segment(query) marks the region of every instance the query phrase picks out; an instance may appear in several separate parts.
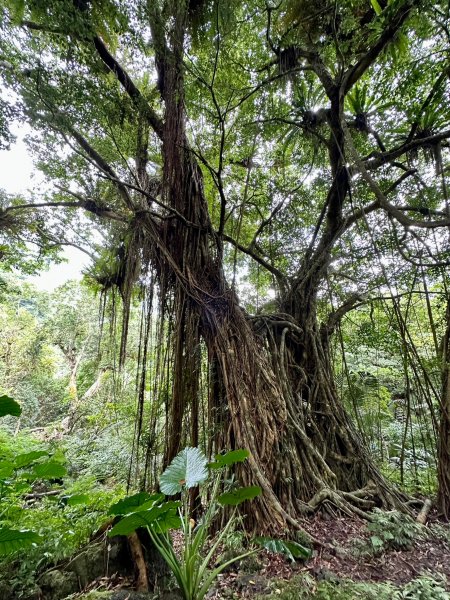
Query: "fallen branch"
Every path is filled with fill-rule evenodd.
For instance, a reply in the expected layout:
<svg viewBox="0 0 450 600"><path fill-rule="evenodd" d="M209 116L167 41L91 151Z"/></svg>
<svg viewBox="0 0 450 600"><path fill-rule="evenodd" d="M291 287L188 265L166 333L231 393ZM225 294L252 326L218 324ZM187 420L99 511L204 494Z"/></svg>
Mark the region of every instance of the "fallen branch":
<svg viewBox="0 0 450 600"><path fill-rule="evenodd" d="M29 500L38 499L50 496L55 496L61 494L61 490L52 490L48 491L39 493L32 493L26 494L24 498L25 500Z"/></svg>
<svg viewBox="0 0 450 600"><path fill-rule="evenodd" d="M432 506L432 502L430 499L426 499L416 519L416 522L420 524L425 525L426 524L428 515Z"/></svg>

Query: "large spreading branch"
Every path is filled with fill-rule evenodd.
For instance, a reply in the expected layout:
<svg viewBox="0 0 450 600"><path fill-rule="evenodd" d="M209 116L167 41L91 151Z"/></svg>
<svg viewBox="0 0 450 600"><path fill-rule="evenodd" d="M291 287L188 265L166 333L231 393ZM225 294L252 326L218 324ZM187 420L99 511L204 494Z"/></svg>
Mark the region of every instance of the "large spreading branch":
<svg viewBox="0 0 450 600"><path fill-rule="evenodd" d="M413 140L407 141L393 149L381 153L377 152L373 153L369 156L362 159L366 170L369 171L374 170L385 164L390 163L401 156L420 148L434 145L445 140L450 139L450 129L448 129L443 131L426 137L418 136ZM354 174L354 168L350 167L350 173Z"/></svg>
<svg viewBox="0 0 450 600"><path fill-rule="evenodd" d="M106 175L109 179L115 183L117 189L125 204L130 210L134 211L136 207L131 197L127 188L124 184L118 177L114 170L111 166L103 157L88 141L84 136L73 127L66 122L66 129L91 161L96 165L98 169ZM68 142L67 138L61 130L58 131L63 134L67 142Z"/></svg>
<svg viewBox="0 0 450 600"><path fill-rule="evenodd" d="M123 66L117 60L109 51L100 37L95 36L93 42L99 56L103 62L115 76L129 96L138 110L146 119L159 138L162 139L163 131L163 122L147 102L138 88Z"/></svg>
<svg viewBox="0 0 450 600"><path fill-rule="evenodd" d="M108 49L102 39L97 35L92 38L92 42L96 50L99 57L111 73L113 73L126 92L141 115L145 117L147 121L159 138L162 139L163 125L162 121L155 111L149 104L131 77L126 70L113 55ZM67 31L62 28L57 28L27 20L21 21L21 26L33 31L63 35L67 35ZM90 41L88 37L80 40L86 43Z"/></svg>
<svg viewBox="0 0 450 600"><path fill-rule="evenodd" d="M355 147L350 133L345 123L343 123L343 129L345 134L347 147L355 163L356 168L372 192L375 196L380 208L383 209L403 226L408 229L414 227L428 229L434 229L447 226L450 226L450 219L444 219L435 221L425 221L413 220L406 215L404 210L393 205L387 198L370 173L366 165L359 155Z"/></svg>
<svg viewBox="0 0 450 600"><path fill-rule="evenodd" d="M405 0L397 11L392 17L375 43L356 63L347 70L343 77L341 87L341 92L344 96L361 78L372 65L387 46L388 44L392 42L395 36L407 19L413 9L419 5L420 0Z"/></svg>

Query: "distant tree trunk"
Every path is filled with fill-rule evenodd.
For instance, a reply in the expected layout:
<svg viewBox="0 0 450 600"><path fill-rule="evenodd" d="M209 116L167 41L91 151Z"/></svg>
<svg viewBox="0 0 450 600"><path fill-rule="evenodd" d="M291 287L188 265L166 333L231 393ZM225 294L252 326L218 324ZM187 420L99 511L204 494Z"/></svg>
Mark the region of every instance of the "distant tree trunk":
<svg viewBox="0 0 450 600"><path fill-rule="evenodd" d="M442 382L441 415L438 450L438 506L447 520L450 518L450 368L450 298L447 302L446 319L447 326L442 343Z"/></svg>

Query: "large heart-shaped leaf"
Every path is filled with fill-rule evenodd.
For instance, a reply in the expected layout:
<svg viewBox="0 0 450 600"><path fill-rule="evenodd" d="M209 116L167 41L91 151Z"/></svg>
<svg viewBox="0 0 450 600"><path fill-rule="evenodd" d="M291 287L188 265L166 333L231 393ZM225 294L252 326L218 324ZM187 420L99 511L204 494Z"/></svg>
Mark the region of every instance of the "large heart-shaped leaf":
<svg viewBox="0 0 450 600"><path fill-rule="evenodd" d="M153 522L151 526L157 533L165 533L172 529L177 529L181 528L182 522L180 517L175 510L171 510L161 515L155 520Z"/></svg>
<svg viewBox="0 0 450 600"><path fill-rule="evenodd" d="M48 461L43 463L35 465L33 468L33 473L37 478L42 479L49 479L60 478L66 475L67 472L65 467L61 463L54 461Z"/></svg>
<svg viewBox="0 0 450 600"><path fill-rule="evenodd" d="M16 469L23 468L28 466L40 458L44 456L48 456L49 453L45 451L32 451L32 452L21 454L15 457L14 462Z"/></svg>
<svg viewBox="0 0 450 600"><path fill-rule="evenodd" d="M201 450L197 448L187 447L177 455L169 466L160 477L160 487L162 492L167 495L174 495L180 492L183 487L190 488L194 487L205 481L208 475L207 464L207 459Z"/></svg>
<svg viewBox="0 0 450 600"><path fill-rule="evenodd" d="M297 542L290 540L284 540L265 537L257 537L254 542L273 553L282 554L294 563L297 558L307 559L311 557L312 551Z"/></svg>
<svg viewBox="0 0 450 600"><path fill-rule="evenodd" d="M39 542L41 538L37 533L30 531L13 530L8 528L0 528L0 556L5 556L14 552L28 547L35 543Z"/></svg>
<svg viewBox="0 0 450 600"><path fill-rule="evenodd" d="M122 535L129 535L137 529L141 527L153 527L157 529L157 532L164 532L172 528L177 528L181 526L181 521L177 514L177 508L181 503L170 501L159 506L155 506L145 511L134 512L126 516L115 525L108 534L109 536Z"/></svg>
<svg viewBox="0 0 450 600"><path fill-rule="evenodd" d="M250 500L256 497L261 494L261 488L257 486L250 486L248 487L243 487L221 495L218 498L218 502L223 505L227 505L236 506L240 504L245 501Z"/></svg>
<svg viewBox="0 0 450 600"><path fill-rule="evenodd" d="M18 402L6 395L2 395L0 398L0 417L9 415L18 417L22 414L22 410Z"/></svg>
<svg viewBox="0 0 450 600"><path fill-rule="evenodd" d="M136 509L151 502L153 503L159 502L164 499L164 495L159 493L152 495L146 492L141 492L125 498L112 505L107 514L116 515L124 515L136 511ZM146 506L146 508L150 508L150 506Z"/></svg>
<svg viewBox="0 0 450 600"><path fill-rule="evenodd" d="M239 462L243 462L250 454L248 450L244 449L239 449L230 451L225 454L215 454L215 462L209 463L208 467L212 469L218 469L235 464Z"/></svg>

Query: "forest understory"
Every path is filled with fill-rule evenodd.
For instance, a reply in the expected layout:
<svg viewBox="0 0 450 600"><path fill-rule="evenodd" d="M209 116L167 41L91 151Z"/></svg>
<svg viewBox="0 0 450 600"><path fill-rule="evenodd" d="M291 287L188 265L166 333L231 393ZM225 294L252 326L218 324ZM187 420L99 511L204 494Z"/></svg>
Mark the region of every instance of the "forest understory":
<svg viewBox="0 0 450 600"><path fill-rule="evenodd" d="M4 332L0 347L3 353L2 377L21 405L21 416L3 416L0 434L3 526L35 533L27 550L13 551L0 541L4 567L0 582L0 598L39 600L132 598L177 598L176 584L163 560L145 537L108 536L120 517L110 508L145 489L156 492L164 462L163 454L149 457L145 437L136 449L135 411L134 360L139 351L142 322L139 310L130 317L128 345L120 379L111 367L115 352L120 350L120 336L114 349L95 311L85 312L82 307L100 302L88 285L70 282L50 293L40 291L22 280L6 274L0 304ZM206 598L412 598L450 598L450 527L436 507L436 472L431 461L433 440L424 436L424 427L416 415L410 423L390 399L403 381L395 348L387 344L382 352L378 346L383 336L391 340L392 330L380 313L373 343L366 336L373 322L365 310L348 325L347 338L349 379L341 379L343 397L359 404L358 417L379 459L380 472L398 492L406 510L373 506L375 487L369 485L360 499L367 503L361 517L348 516L328 492L300 518L300 527L279 532L275 518L260 532L252 532L244 521L235 521L211 556L209 569L253 549L256 553L230 564L210 585ZM192 517L200 524L213 496L212 484L201 483L201 504L192 505ZM211 529L201 554L205 556L227 523L226 513ZM183 533L175 529L169 534L178 557L183 556ZM164 440L165 426L158 414L153 415L156 439ZM239 481L223 482L224 490L239 491ZM353 355L353 347L372 358L366 361ZM420 344L423 328L415 329L416 343ZM255 499L246 502L243 514L250 512ZM199 445L208 448L208 438L200 437ZM256 533L265 535L264 543L257 542ZM143 552L145 569L138 566ZM0 403L3 407L9 396L3 395ZM248 460L248 451L237 457ZM282 540L295 545L283 547ZM149 410L143 420L153 417ZM148 501L146 496L134 503Z"/></svg>
<svg viewBox="0 0 450 600"><path fill-rule="evenodd" d="M324 600L381 599L402 598L430 600L447 600L450 596L450 527L431 513L427 526L415 527L409 522L410 533L405 536L400 524L391 530L399 541L385 540L383 545L377 546L371 540L372 532L368 530L366 521L342 517L324 519L323 515L319 514L305 523L305 530L328 545L327 549L320 549L307 561L292 562L282 555L265 550L256 556L242 561L221 575L206 597L211 600L250 598L261 600L279 598L283 600ZM161 581L152 595L135 592L135 581L132 576L124 577L113 573L109 576L103 575L90 582L81 593L71 595L70 599L95 600L137 600L142 599L165 600L181 598L176 591L158 591ZM386 533L385 523L380 518L379 531ZM173 541L177 545L176 533Z"/></svg>

